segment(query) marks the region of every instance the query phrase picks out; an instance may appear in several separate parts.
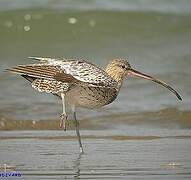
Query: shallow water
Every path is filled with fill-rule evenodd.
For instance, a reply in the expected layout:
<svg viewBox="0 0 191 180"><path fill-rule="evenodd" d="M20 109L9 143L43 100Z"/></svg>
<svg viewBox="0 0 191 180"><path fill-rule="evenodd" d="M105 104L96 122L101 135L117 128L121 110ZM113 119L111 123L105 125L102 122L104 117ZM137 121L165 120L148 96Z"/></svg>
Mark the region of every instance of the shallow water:
<svg viewBox="0 0 191 180"><path fill-rule="evenodd" d="M15 170L21 173L22 177L19 179L128 179L161 179L165 180L174 179L191 179L191 158L190 154L191 144L190 119L190 112L183 112L180 114L174 109L165 110L165 111L148 113L108 116L91 119L82 119L80 125L81 133L85 154L79 155L79 148L75 133L73 130L72 120L66 132L58 129L58 123L53 120L32 121L20 120L7 120L1 121L1 129L5 129L0 131L0 156L1 168L5 164L15 169L8 169L7 172ZM38 130L22 130L24 129L40 129ZM52 130L39 130L41 129L54 129ZM7 128L13 131L5 131ZM4 126L2 128L2 122L4 122Z"/></svg>
<svg viewBox="0 0 191 180"><path fill-rule="evenodd" d="M134 179L191 179L191 174L190 151L191 145L190 136L179 137L171 136L164 136L167 134L163 130L161 137L155 138L147 136L147 137L141 139L135 136L128 136L131 138L118 138L120 139L110 138L110 135L116 134L120 134L119 131L111 131L105 130L103 131L82 131L85 154L79 155L79 151L77 142L74 138L70 138L74 135L72 131L65 132L61 131L13 131L9 132L5 131L1 131L1 141L0 139L1 152L0 161L14 167L17 171L21 172L23 179L105 179L125 179L127 178ZM177 131L178 134L188 134L187 130L183 131ZM65 138L64 134L68 134L69 138ZM89 135L94 136L94 138L87 137ZM124 137L128 137L126 134Z"/></svg>
<svg viewBox="0 0 191 180"><path fill-rule="evenodd" d="M0 0L0 7L0 148L0 165L6 164L11 165L21 172L24 179L145 179L191 179L191 158L190 154L191 144L191 92L190 87L191 77L191 2L187 0L158 0L111 1L93 0L88 2L83 0L75 1L64 1L45 0L41 1L23 0ZM28 60L27 56L41 56L73 58L77 57L84 58L100 66L105 66L110 59L117 57L128 58L131 66L138 70L162 79L172 85L183 96L183 102L178 101L175 96L165 89L145 80L130 78L125 82L116 101L110 105L97 110L90 110L78 109L77 115L80 122L82 137L85 148L85 155L79 156L77 143L72 124L68 128L67 132L60 131L58 127L59 115L62 107L60 100L53 96L39 93L32 89L28 83L21 78L4 71L5 68L20 64L35 63L36 61Z"/></svg>

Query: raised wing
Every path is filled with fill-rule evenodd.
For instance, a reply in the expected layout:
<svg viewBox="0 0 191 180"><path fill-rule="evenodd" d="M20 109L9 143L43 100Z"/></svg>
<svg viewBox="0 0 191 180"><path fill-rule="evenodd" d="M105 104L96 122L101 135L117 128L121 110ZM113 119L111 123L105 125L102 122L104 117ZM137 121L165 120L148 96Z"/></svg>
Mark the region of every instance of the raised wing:
<svg viewBox="0 0 191 180"><path fill-rule="evenodd" d="M93 64L82 59L62 59L64 58L56 59L51 58L33 57L29 57L37 60L38 60L42 63L46 63L50 65L59 66L67 74L69 74L79 81L86 83L90 84L88 85L99 86L103 86L109 88L116 88L117 84L117 82L110 77L104 70ZM56 76L60 79L60 81L63 76L61 74L58 76Z"/></svg>
<svg viewBox="0 0 191 180"><path fill-rule="evenodd" d="M17 66L7 70L9 70L9 71L17 73L17 74L26 75L33 77L39 78L56 80L65 83L77 84L93 86L98 86L110 88L115 88L116 86L116 81L113 80L105 71L91 63L88 62L84 60L75 60L71 59L71 60L62 59L40 58L35 58L36 60L40 60L41 63L38 64L22 65Z"/></svg>
<svg viewBox="0 0 191 180"><path fill-rule="evenodd" d="M62 75L62 76L62 82L67 83L74 83L79 81L72 76L73 75L67 74L59 67L61 66L57 66L46 64L31 64L29 65L20 65L6 70L12 71L10 72L16 73L22 75L27 75L27 76L39 79L56 80L61 81L61 80L60 80L56 78L60 76L58 75Z"/></svg>

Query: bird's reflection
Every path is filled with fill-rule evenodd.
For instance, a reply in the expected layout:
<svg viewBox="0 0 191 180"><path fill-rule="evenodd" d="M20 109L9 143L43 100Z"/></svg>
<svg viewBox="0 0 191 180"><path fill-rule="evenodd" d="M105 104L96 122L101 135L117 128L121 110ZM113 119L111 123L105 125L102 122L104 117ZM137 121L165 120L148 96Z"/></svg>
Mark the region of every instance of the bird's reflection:
<svg viewBox="0 0 191 180"><path fill-rule="evenodd" d="M74 167L73 165L74 169L74 179L80 179L80 166L81 158L82 158L84 154L83 153L79 153L79 155L78 155L76 160L74 162Z"/></svg>

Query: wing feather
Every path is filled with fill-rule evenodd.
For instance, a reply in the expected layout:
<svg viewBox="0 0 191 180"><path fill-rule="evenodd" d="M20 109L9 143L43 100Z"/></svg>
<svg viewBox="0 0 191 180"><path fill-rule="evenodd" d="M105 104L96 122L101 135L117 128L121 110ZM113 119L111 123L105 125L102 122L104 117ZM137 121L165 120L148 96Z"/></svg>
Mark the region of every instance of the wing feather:
<svg viewBox="0 0 191 180"><path fill-rule="evenodd" d="M27 76L40 79L44 79L55 80L65 83L80 83L80 81L79 81L72 76L72 75L64 73L64 70L60 69L60 67L58 66L49 65L39 64L34 64L30 65L20 65L12 68L8 70L14 73L20 74L20 75L24 76L28 75Z"/></svg>
<svg viewBox="0 0 191 180"><path fill-rule="evenodd" d="M104 70L93 64L84 60L78 59L56 59L48 58L34 57L30 57L32 58L40 61L40 64L20 65L7 70L22 75L27 75L33 77L46 79L50 79L60 81L64 83L69 83L81 85L85 85L99 87L116 88L117 82L110 77Z"/></svg>
<svg viewBox="0 0 191 180"><path fill-rule="evenodd" d="M50 65L34 64L30 65L21 65L8 69L10 71L14 73L16 73L22 75L27 75L32 77L41 78L49 79L53 79L54 75L58 72L59 72L59 69L57 67Z"/></svg>

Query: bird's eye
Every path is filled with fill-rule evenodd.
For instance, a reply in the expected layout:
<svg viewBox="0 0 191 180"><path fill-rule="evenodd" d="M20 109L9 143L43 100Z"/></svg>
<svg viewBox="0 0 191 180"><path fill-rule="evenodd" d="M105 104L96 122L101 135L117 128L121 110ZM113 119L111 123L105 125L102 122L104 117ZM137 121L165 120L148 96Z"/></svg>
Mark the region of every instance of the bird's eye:
<svg viewBox="0 0 191 180"><path fill-rule="evenodd" d="M125 65L120 66L124 69L125 69Z"/></svg>

